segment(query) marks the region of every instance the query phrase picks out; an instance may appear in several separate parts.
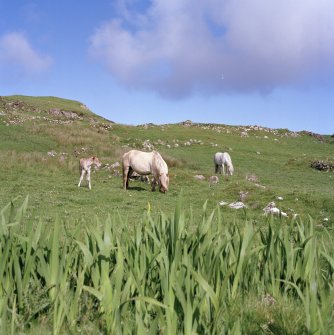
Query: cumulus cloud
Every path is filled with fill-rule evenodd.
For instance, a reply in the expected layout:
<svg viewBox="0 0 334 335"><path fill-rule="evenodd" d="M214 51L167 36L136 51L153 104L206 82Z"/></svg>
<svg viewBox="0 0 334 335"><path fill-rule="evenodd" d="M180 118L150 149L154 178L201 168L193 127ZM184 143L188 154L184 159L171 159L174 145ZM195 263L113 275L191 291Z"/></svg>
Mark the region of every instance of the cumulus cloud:
<svg viewBox="0 0 334 335"><path fill-rule="evenodd" d="M42 54L35 50L23 34L15 32L11 32L0 37L0 68L8 77L11 73L16 76L19 75L29 76L38 74L46 70L52 63L51 57Z"/></svg>
<svg viewBox="0 0 334 335"><path fill-rule="evenodd" d="M283 0L278 2L274 0L200 0L195 2L191 0L153 0L145 7L140 7L136 1L119 0L119 14L108 22L101 24L91 38L90 53L101 61L119 82L131 88L153 90L164 96L171 97L183 97L195 92L210 94L229 92L269 92L277 87L314 85L316 83L330 81L334 73L334 21L331 16L334 11L334 2L330 0Z"/></svg>

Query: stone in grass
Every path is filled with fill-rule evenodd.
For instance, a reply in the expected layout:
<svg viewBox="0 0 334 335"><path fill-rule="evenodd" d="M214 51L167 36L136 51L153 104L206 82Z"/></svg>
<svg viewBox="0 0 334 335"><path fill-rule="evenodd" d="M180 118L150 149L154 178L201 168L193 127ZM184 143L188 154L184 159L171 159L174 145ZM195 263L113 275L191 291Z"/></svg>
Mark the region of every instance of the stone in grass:
<svg viewBox="0 0 334 335"><path fill-rule="evenodd" d="M218 184L219 182L219 178L217 176L213 175L214 176L210 176L209 179L210 184Z"/></svg>
<svg viewBox="0 0 334 335"><path fill-rule="evenodd" d="M284 216L282 217L287 217L287 214L276 207L276 203L273 201L269 203L263 210L267 216L269 214L274 214Z"/></svg>
<svg viewBox="0 0 334 335"><path fill-rule="evenodd" d="M239 201L235 201L235 202L229 204L228 206L233 209L238 209L247 208L247 207L243 202Z"/></svg>

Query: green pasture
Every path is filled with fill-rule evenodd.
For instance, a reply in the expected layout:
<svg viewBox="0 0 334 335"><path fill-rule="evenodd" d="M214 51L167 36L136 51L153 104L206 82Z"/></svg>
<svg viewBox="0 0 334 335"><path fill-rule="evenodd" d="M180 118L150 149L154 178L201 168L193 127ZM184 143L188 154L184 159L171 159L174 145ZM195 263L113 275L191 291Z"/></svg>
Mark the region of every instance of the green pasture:
<svg viewBox="0 0 334 335"><path fill-rule="evenodd" d="M171 334L171 330L181 334L326 334L326 329L333 329L333 307L331 302L334 268L332 238L334 222L334 173L310 168L311 161L318 160L334 163L334 139L325 135L322 141L309 134L255 127L200 124L149 125L131 126L115 124L95 115L79 102L49 97L31 97L13 96L0 98L0 202L1 216L0 249L1 253L0 278L2 285L0 300L0 326L10 333L35 333L37 325L42 325L42 333L67 334L85 333L120 334ZM166 194L151 191L149 185L139 181L130 181L130 190L122 190L121 167L111 168L111 164L121 163L122 153L134 148L145 150L154 149L160 152L169 166L170 186ZM210 184L208 180L214 173L213 156L216 151L229 151L236 173L228 179L219 174L219 184ZM78 189L79 174L78 165L80 157L98 156L103 165L91 175L92 191L84 184ZM265 217L263 209L272 200L279 207L289 217ZM239 192L248 192L245 202L247 208L238 210L218 205L222 201L229 203L239 200ZM53 114L49 111L56 108L76 113L76 118ZM270 308L261 302L266 294L277 301ZM175 275L170 283L163 281L167 272L171 276ZM203 175L206 180L196 180L195 175ZM116 307L108 306L116 298ZM68 308L68 298L74 303ZM52 276L46 274L53 267ZM128 319L132 320L128 326L124 322ZM29 305L36 304L35 310Z"/></svg>
<svg viewBox="0 0 334 335"><path fill-rule="evenodd" d="M38 98L14 96L1 98L4 112L0 116L0 152L1 176L0 205L4 205L15 197L29 195L31 219L42 217L51 222L58 216L62 218L73 217L79 220L96 215L105 217L110 213L120 212L128 218L129 225L133 226L136 219L149 205L153 213L170 213L174 206L176 197L182 192L186 208L196 215L204 202L208 201L209 208L214 209L220 201L232 202L238 200L240 192L249 192L245 202L248 207L246 211L247 216L258 220L263 214L262 209L271 201L276 201L277 206L284 211L304 217L311 215L317 224L332 225L334 216L334 177L332 172L320 172L311 168L310 163L314 160L333 161L333 139L328 136L324 143L308 135L300 134L294 138L288 130L249 130L247 138L240 135L246 127L232 127L220 125L202 125L124 126L111 123L82 108L80 103L56 98ZM121 154L133 148L142 149L145 141L161 152L169 164L170 176L170 189L167 194L151 193L149 185L139 182L131 182L131 190L123 192L121 175L116 176L105 166L92 174L92 190L76 187L79 178L78 169L78 158L93 155L98 156L103 164L121 163ZM236 174L226 180L221 175L219 185L209 185L208 178L214 174L213 156L216 151L230 151ZM58 108L76 112L82 118L73 120L47 114L49 108ZM243 217L246 212L222 208L228 217ZM5 108L7 101L19 101L24 103L15 109ZM198 181L193 177L198 174L206 176L204 181ZM248 181L246 177L255 174L257 182ZM51 157L47 152L55 152ZM284 197L279 202L276 197Z"/></svg>

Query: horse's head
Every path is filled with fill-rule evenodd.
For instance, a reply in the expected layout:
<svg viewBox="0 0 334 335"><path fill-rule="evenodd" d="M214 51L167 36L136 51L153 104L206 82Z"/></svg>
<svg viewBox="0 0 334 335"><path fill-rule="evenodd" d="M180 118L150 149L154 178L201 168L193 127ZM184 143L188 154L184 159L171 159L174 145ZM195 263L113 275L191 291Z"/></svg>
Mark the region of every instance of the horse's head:
<svg viewBox="0 0 334 335"><path fill-rule="evenodd" d="M169 177L168 173L160 173L159 180L159 190L164 193L168 191L169 181Z"/></svg>
<svg viewBox="0 0 334 335"><path fill-rule="evenodd" d="M102 164L101 163L97 157L95 156L93 156L92 159L93 164L98 168L101 167Z"/></svg>

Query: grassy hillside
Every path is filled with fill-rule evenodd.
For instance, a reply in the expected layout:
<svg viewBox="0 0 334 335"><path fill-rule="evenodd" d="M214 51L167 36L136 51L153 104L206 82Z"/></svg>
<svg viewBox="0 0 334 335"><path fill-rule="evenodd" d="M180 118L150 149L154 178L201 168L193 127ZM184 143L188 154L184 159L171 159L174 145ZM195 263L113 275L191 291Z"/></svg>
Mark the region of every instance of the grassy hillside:
<svg viewBox="0 0 334 335"><path fill-rule="evenodd" d="M162 210L168 214L173 210L176 197L182 192L185 208L197 216L204 202L208 200L208 207L214 209L220 201L231 202L238 200L240 192L249 192L245 201L247 211L234 210L227 207L222 208L227 217L245 216L257 220L262 216L264 207L271 201L275 201L277 206L291 216L297 214L303 217L311 215L319 225L324 224L331 226L334 219L334 173L320 172L310 167L310 163L315 160L333 161L333 139L328 136L323 142L308 134L296 133L280 129L275 130L258 127L234 127L222 125L203 124L145 125L135 127L115 124L92 113L82 103L53 97L34 97L13 96L0 98L0 157L1 173L0 207L17 197L29 195L30 219L44 218L52 222L57 215L62 218L71 217L79 220L96 215L104 217L119 211L127 217L129 226L134 225L138 216L149 206L154 214ZM131 182L133 189L123 193L120 167L113 169L111 165L120 161L122 154L132 148L148 150L154 148L162 153L169 165L171 177L170 190L166 195L149 191L149 185L137 181ZM208 178L214 174L213 156L216 151L230 151L235 168L235 175L227 180L220 176L219 185L210 185ZM105 165L92 175L92 190L77 187L79 158L96 154ZM202 181L196 180L194 176L200 174L207 178Z"/></svg>
<svg viewBox="0 0 334 335"><path fill-rule="evenodd" d="M178 124L128 126L116 124L94 114L81 103L52 97L34 97L13 96L0 98L0 320L0 333L55 334L236 334L330 334L334 331L333 304L334 250L331 237L334 224L334 171L319 171L311 167L312 162L320 160L334 165L332 137L303 132L295 133L285 129L269 129L257 126L232 127L227 125L182 123ZM170 173L170 189L166 194L151 192L149 185L139 181L130 181L130 190L123 191L120 166L122 154L133 148L160 151L168 164ZM104 166L92 173L92 190L77 187L79 179L78 158L97 155ZM218 151L229 151L236 173L228 179L219 174L219 184L210 184L209 177L214 175L213 154ZM287 216L265 217L262 209L272 200ZM234 209L219 204L223 201L229 204L240 199L240 193L245 194L245 209ZM197 180L196 175L203 175L205 180Z"/></svg>

